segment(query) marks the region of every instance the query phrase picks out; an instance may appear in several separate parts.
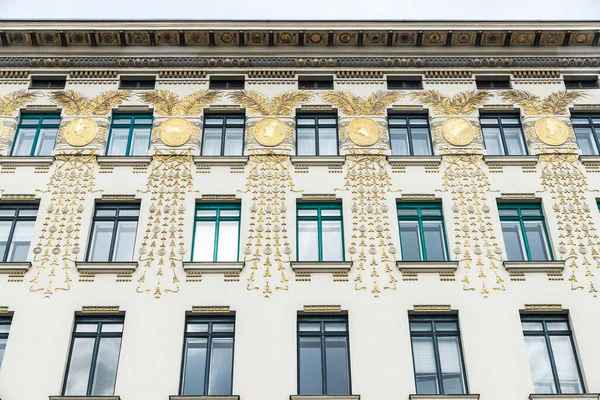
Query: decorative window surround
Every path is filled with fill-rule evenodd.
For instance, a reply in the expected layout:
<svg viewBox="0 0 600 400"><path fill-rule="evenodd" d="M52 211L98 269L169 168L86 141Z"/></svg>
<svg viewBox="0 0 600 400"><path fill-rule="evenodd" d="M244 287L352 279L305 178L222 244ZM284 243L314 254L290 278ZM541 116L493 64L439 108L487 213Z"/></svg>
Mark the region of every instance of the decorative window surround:
<svg viewBox="0 0 600 400"><path fill-rule="evenodd" d="M99 165L129 166L145 165L146 166L151 163L152 157L150 156L98 156L97 159Z"/></svg>
<svg viewBox="0 0 600 400"><path fill-rule="evenodd" d="M36 166L47 166L51 165L54 161L55 157L53 156L0 156L0 165L13 165Z"/></svg>
<svg viewBox="0 0 600 400"><path fill-rule="evenodd" d="M530 394L529 399L532 400L600 400L600 394L592 394L588 393L586 394Z"/></svg>
<svg viewBox="0 0 600 400"><path fill-rule="evenodd" d="M565 260L560 260L558 261L504 261L503 265L509 274L510 280L525 281L524 273L546 273L550 281L551 280L563 280L563 273L565 265Z"/></svg>
<svg viewBox="0 0 600 400"><path fill-rule="evenodd" d="M360 400L360 395L290 395L290 400Z"/></svg>
<svg viewBox="0 0 600 400"><path fill-rule="evenodd" d="M409 394L409 400L468 400L478 400L481 396L478 394L449 394L451 395L443 394Z"/></svg>
<svg viewBox="0 0 600 400"><path fill-rule="evenodd" d="M138 266L138 261L133 261L131 262L76 262L77 269L80 273L99 274L119 274L123 273L130 274L136 270Z"/></svg>
<svg viewBox="0 0 600 400"><path fill-rule="evenodd" d="M248 156L194 156L193 158L195 165L224 166L237 166L241 165L245 166L248 162L249 158Z"/></svg>
<svg viewBox="0 0 600 400"><path fill-rule="evenodd" d="M388 162L393 166L431 166L439 166L443 157L434 155L432 156L387 156Z"/></svg>
<svg viewBox="0 0 600 400"><path fill-rule="evenodd" d="M215 396L211 395L171 395L168 400L239 400L241 396L237 395L219 395Z"/></svg>
<svg viewBox="0 0 600 400"><path fill-rule="evenodd" d="M233 273L239 274L242 270L244 268L245 262L183 262L183 268L186 273L193 272L198 272L208 274Z"/></svg>
<svg viewBox="0 0 600 400"><path fill-rule="evenodd" d="M538 156L520 156L490 155L486 155L482 157L487 164L491 164L505 166L535 166L538 162Z"/></svg>
<svg viewBox="0 0 600 400"><path fill-rule="evenodd" d="M291 161L293 165L297 165L318 166L344 165L345 161L345 156L292 156Z"/></svg>
<svg viewBox="0 0 600 400"><path fill-rule="evenodd" d="M19 273L23 274L27 272L31 267L31 262L0 262L0 274L10 274Z"/></svg>
<svg viewBox="0 0 600 400"><path fill-rule="evenodd" d="M49 396L49 400L121 400L120 396Z"/></svg>
<svg viewBox="0 0 600 400"><path fill-rule="evenodd" d="M403 280L407 280L414 281L418 280L418 274L429 273L438 273L441 281L455 281L455 275L459 262L457 261L397 261L396 264L402 275Z"/></svg>

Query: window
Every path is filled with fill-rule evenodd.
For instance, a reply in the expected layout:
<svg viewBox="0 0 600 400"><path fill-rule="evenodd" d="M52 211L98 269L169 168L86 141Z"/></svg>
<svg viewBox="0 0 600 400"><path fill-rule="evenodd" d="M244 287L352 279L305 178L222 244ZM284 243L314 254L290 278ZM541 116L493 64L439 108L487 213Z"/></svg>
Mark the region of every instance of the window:
<svg viewBox="0 0 600 400"><path fill-rule="evenodd" d="M481 77L476 77L476 83L477 89L482 90L504 90L511 89L510 77L506 76L483 76Z"/></svg>
<svg viewBox="0 0 600 400"><path fill-rule="evenodd" d="M30 89L64 89L66 82L66 76L32 76L32 80L31 82Z"/></svg>
<svg viewBox="0 0 600 400"><path fill-rule="evenodd" d="M209 85L209 89L214 90L243 90L245 86L245 82L244 77L210 77Z"/></svg>
<svg viewBox="0 0 600 400"><path fill-rule="evenodd" d="M232 395L232 390L234 336L234 318L206 318L188 317L186 323L182 376L180 392L181 395Z"/></svg>
<svg viewBox="0 0 600 400"><path fill-rule="evenodd" d="M430 134L429 123L427 114L409 114L405 115L395 114L391 114L388 118L388 126L391 143L392 155L432 155L430 139Z"/></svg>
<svg viewBox="0 0 600 400"><path fill-rule="evenodd" d="M138 204L97 204L94 215L87 261L92 262L125 262L133 260L135 242L140 208Z"/></svg>
<svg viewBox="0 0 600 400"><path fill-rule="evenodd" d="M576 77L571 77L565 76L564 81L566 89L596 89L600 87L599 85L597 76L593 76L583 77L584 76Z"/></svg>
<svg viewBox="0 0 600 400"><path fill-rule="evenodd" d="M535 393L544 394L576 394L585 392L581 376L581 372L567 315L522 315L521 319L524 338L534 385Z"/></svg>
<svg viewBox="0 0 600 400"><path fill-rule="evenodd" d="M153 76L143 76L139 77L131 76L122 76L120 82L119 89L124 90L152 90L155 88L156 78Z"/></svg>
<svg viewBox="0 0 600 400"><path fill-rule="evenodd" d="M48 156L52 154L54 147L60 123L60 114L45 114L41 115L27 114L23 114L20 119L16 132L15 139L11 154L13 156Z"/></svg>
<svg viewBox="0 0 600 400"><path fill-rule="evenodd" d="M75 322L63 392L64 396L112 396L114 392L124 321L123 317L104 317L100 318L84 317L78 317Z"/></svg>
<svg viewBox="0 0 600 400"><path fill-rule="evenodd" d="M526 155L527 151L520 119L518 114L480 114L480 121L485 145L488 155L508 155L512 156L519 155Z"/></svg>
<svg viewBox="0 0 600 400"><path fill-rule="evenodd" d="M393 77L391 76L387 78L387 86L389 90L419 90L423 88L421 76L415 77Z"/></svg>
<svg viewBox="0 0 600 400"><path fill-rule="evenodd" d="M405 261L444 261L448 259L445 236L445 231L441 203L406 203L402 202L397 204L397 209L399 221L400 239L402 258Z"/></svg>
<svg viewBox="0 0 600 400"><path fill-rule="evenodd" d="M0 205L0 262L26 262L30 244L33 234L38 208L36 205L20 205Z"/></svg>
<svg viewBox="0 0 600 400"><path fill-rule="evenodd" d="M298 261L344 261L343 223L341 203L315 204L304 203L297 205L297 245Z"/></svg>
<svg viewBox="0 0 600 400"><path fill-rule="evenodd" d="M499 204L498 207L503 236L506 249L507 257L509 261L534 260L547 260L552 259L552 255L548 240L544 217L542 211L540 204Z"/></svg>
<svg viewBox="0 0 600 400"><path fill-rule="evenodd" d="M130 115L122 114L114 114L111 125L107 149L107 156L143 156L147 155L150 142L153 118L151 114L134 114Z"/></svg>
<svg viewBox="0 0 600 400"><path fill-rule="evenodd" d="M467 389L457 316L411 316L409 319L416 387L417 394L467 394Z"/></svg>
<svg viewBox="0 0 600 400"><path fill-rule="evenodd" d="M216 262L227 261L238 261L239 238L240 232L240 204L210 204L197 204L196 209L194 237L194 243L192 253L192 261L198 261Z"/></svg>
<svg viewBox="0 0 600 400"><path fill-rule="evenodd" d="M315 156L334 155L338 155L338 143L337 118L337 114L322 114L310 115L306 114L297 116L297 155Z"/></svg>
<svg viewBox="0 0 600 400"><path fill-rule="evenodd" d="M298 395L347 395L351 393L350 384L350 370L348 324L346 317L298 317Z"/></svg>
<svg viewBox="0 0 600 400"><path fill-rule="evenodd" d="M298 86L299 90L333 90L333 77L328 76L322 77L314 77L298 77Z"/></svg>
<svg viewBox="0 0 600 400"><path fill-rule="evenodd" d="M577 141L583 155L599 155L600 143L599 137L600 135L600 114L586 114L580 113L576 114L574 112L571 116L571 120Z"/></svg>
<svg viewBox="0 0 600 400"><path fill-rule="evenodd" d="M243 114L232 114L230 115L206 115L203 128L204 130L202 145L202 156L242 156L244 148L245 118Z"/></svg>
<svg viewBox="0 0 600 400"><path fill-rule="evenodd" d="M3 358L5 351L7 343L10 328L11 324L11 317L0 317L0 366L1 368Z"/></svg>

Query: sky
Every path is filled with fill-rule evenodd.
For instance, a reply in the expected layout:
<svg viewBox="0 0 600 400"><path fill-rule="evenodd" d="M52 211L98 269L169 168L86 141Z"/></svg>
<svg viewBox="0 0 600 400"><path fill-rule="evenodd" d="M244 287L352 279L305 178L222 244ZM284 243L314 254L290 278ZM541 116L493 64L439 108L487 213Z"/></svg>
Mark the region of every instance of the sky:
<svg viewBox="0 0 600 400"><path fill-rule="evenodd" d="M600 20L600 0L82 0L0 0L0 20L9 19L123 19L127 20L148 19L225 20L229 19L244 20L374 20L585 20Z"/></svg>

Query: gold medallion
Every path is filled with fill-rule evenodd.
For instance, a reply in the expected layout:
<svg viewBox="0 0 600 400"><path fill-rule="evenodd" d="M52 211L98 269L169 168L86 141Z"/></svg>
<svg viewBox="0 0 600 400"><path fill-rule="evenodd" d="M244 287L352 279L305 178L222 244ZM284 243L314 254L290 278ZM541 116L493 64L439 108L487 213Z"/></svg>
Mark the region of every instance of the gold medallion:
<svg viewBox="0 0 600 400"><path fill-rule="evenodd" d="M258 143L264 146L271 147L279 145L285 138L285 124L280 120L276 118L263 118L256 124L255 129L255 137Z"/></svg>
<svg viewBox="0 0 600 400"><path fill-rule="evenodd" d="M81 147L86 145L93 141L97 134L97 122L90 118L78 118L71 121L67 126L65 135L65 139L68 144L75 147Z"/></svg>
<svg viewBox="0 0 600 400"><path fill-rule="evenodd" d="M538 120L535 125L536 134L541 141L548 145L557 146L564 144L568 137L568 130L566 125L561 121L552 117L545 117Z"/></svg>
<svg viewBox="0 0 600 400"><path fill-rule="evenodd" d="M462 118L453 117L446 120L442 127L442 132L445 139L451 144L457 146L465 146L469 144L473 141L474 137L474 131L473 127L470 122Z"/></svg>
<svg viewBox="0 0 600 400"><path fill-rule="evenodd" d="M192 134L192 127L189 121L183 118L171 118L162 123L160 130L160 137L163 143L172 147L179 147L186 143L190 138Z"/></svg>
<svg viewBox="0 0 600 400"><path fill-rule="evenodd" d="M373 145L379 140L380 136L379 128L376 122L369 118L356 118L349 123L348 127L349 137L356 145L365 147Z"/></svg>

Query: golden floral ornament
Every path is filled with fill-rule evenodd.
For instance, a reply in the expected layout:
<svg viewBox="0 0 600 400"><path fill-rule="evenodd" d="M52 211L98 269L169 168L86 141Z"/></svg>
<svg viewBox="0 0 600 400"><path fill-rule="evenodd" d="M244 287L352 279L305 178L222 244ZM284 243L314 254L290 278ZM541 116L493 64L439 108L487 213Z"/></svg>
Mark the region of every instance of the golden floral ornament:
<svg viewBox="0 0 600 400"><path fill-rule="evenodd" d="M286 129L284 123L280 120L276 118L262 118L256 125L254 134L257 142L264 146L271 147L279 145L285 138Z"/></svg>
<svg viewBox="0 0 600 400"><path fill-rule="evenodd" d="M465 146L469 144L473 141L475 136L473 127L470 122L465 119L453 117L446 120L442 127L442 132L445 139L451 144L457 146Z"/></svg>
<svg viewBox="0 0 600 400"><path fill-rule="evenodd" d="M80 92L73 90L65 90L63 91L54 91L49 94L49 98L55 103L62 107L66 115L82 116L83 115L105 115L109 113L111 109L129 99L129 92L120 90L116 91L105 91L92 98L86 96Z"/></svg>
<svg viewBox="0 0 600 400"><path fill-rule="evenodd" d="M192 134L192 127L189 121L183 118L171 118L162 123L160 130L160 137L162 142L167 145L173 147L178 147L188 142Z"/></svg>
<svg viewBox="0 0 600 400"><path fill-rule="evenodd" d="M94 120L90 118L78 118L73 120L66 126L65 139L68 144L75 147L81 147L87 145L94 140L97 134L98 126Z"/></svg>
<svg viewBox="0 0 600 400"><path fill-rule="evenodd" d="M564 144L568 138L569 135L567 126L561 121L553 117L545 117L538 120L535 125L535 131L538 138L547 145L558 146Z"/></svg>
<svg viewBox="0 0 600 400"><path fill-rule="evenodd" d="M371 146L375 144L379 140L380 136L379 128L377 124L373 119L361 117L353 119L348 126L348 133L349 137L356 145L364 147Z"/></svg>

